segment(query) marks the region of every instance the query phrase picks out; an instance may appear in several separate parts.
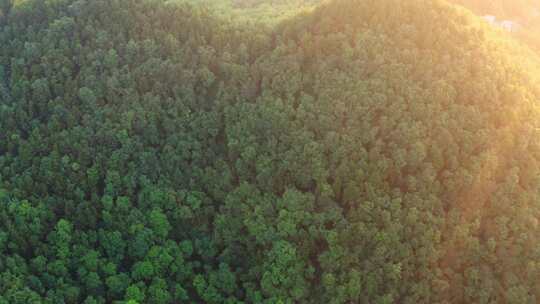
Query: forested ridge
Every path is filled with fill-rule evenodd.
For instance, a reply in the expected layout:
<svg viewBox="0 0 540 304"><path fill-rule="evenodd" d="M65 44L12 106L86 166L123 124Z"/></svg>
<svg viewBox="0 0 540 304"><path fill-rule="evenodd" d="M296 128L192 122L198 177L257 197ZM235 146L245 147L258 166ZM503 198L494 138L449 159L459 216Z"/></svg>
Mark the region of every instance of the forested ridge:
<svg viewBox="0 0 540 304"><path fill-rule="evenodd" d="M540 299L540 121L537 59L533 53L518 54L497 38L498 33L471 14L440 0L333 0L271 25L229 18L204 6L182 1L140 0L0 0L0 304L55 303L474 303L537 303Z"/></svg>

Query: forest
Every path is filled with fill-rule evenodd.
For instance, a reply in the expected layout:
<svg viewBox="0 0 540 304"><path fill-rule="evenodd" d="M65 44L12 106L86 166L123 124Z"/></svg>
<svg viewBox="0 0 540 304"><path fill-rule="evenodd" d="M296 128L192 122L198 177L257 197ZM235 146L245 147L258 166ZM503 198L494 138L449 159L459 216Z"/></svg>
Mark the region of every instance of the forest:
<svg viewBox="0 0 540 304"><path fill-rule="evenodd" d="M471 4L471 11L444 0L215 0L0 0L0 304L101 304L236 303L290 304L297 303L366 304L471 303L536 304L540 299L540 58L525 41L512 38L488 25Z"/></svg>

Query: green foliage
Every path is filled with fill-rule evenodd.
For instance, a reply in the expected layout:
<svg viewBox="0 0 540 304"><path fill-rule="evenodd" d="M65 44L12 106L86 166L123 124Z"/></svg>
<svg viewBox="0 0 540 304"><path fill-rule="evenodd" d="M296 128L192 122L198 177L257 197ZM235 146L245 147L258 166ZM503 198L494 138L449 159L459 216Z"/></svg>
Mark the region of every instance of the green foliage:
<svg viewBox="0 0 540 304"><path fill-rule="evenodd" d="M189 4L184 1L136 0L73 0L0 2L0 243L0 303L537 303L540 299L540 236L538 222L540 215L540 87L529 63L539 61L532 53L517 53L476 17L440 0L336 0L314 8L315 1L220 1L213 4ZM309 8L298 14L292 7Z"/></svg>

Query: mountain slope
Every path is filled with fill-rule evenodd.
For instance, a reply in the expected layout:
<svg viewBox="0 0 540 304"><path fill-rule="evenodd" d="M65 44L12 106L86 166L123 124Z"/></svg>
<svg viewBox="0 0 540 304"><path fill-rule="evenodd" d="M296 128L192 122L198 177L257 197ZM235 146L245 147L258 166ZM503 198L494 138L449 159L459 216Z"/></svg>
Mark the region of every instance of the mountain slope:
<svg viewBox="0 0 540 304"><path fill-rule="evenodd" d="M206 8L170 2L141 0L28 2L12 7L0 21L0 190L0 303L285 303L536 303L540 296L540 257L538 253L540 204L539 86L534 76L485 25L443 1L337 0L277 24L274 28L248 26L216 17Z"/></svg>

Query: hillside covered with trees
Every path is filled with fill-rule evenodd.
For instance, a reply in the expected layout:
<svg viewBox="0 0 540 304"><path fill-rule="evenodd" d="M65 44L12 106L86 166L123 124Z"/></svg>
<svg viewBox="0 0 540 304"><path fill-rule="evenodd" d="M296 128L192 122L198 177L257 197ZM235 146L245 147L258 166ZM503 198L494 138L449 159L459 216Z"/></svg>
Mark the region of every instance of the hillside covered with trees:
<svg viewBox="0 0 540 304"><path fill-rule="evenodd" d="M540 89L534 53L516 54L482 20L442 0L333 0L316 7L300 2L307 10L270 25L229 17L206 6L182 1L142 0L0 0L0 304L203 303L405 303L536 303L540 302ZM256 0L253 7L237 7L233 10L257 10Z"/></svg>

